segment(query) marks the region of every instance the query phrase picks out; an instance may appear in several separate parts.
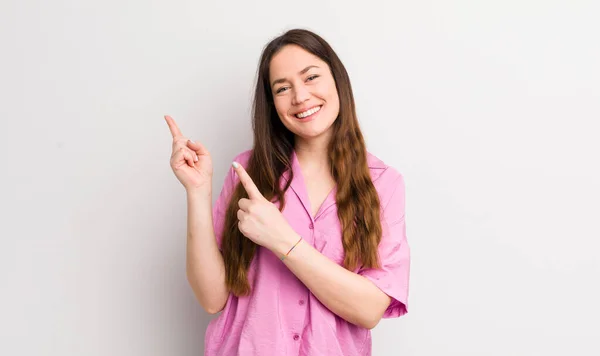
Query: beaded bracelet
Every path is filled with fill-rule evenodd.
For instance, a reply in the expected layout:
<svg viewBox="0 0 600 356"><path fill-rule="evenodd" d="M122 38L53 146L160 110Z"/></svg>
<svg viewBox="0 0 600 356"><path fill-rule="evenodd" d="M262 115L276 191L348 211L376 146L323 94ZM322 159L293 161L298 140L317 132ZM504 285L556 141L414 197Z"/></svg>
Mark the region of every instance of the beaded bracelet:
<svg viewBox="0 0 600 356"><path fill-rule="evenodd" d="M302 237L300 237L300 238L291 248L286 254L281 257L281 261L283 261L290 253L300 242L302 239Z"/></svg>

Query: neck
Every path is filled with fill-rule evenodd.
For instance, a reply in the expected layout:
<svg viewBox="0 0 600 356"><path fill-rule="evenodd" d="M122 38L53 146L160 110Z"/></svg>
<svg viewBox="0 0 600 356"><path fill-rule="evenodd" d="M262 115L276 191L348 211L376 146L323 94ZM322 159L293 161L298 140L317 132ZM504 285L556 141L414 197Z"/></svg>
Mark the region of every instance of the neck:
<svg viewBox="0 0 600 356"><path fill-rule="evenodd" d="M295 141L295 147L294 147L298 161L305 172L310 172L324 169L328 171L330 167L328 153L329 135L324 135L322 136L310 139L306 139L296 136Z"/></svg>

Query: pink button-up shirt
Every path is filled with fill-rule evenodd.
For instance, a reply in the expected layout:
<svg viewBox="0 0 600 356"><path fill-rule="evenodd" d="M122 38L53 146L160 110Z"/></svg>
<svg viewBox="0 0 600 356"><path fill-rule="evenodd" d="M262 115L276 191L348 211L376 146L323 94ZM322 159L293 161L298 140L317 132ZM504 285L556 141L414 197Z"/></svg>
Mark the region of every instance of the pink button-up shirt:
<svg viewBox="0 0 600 356"><path fill-rule="evenodd" d="M259 247L251 264L249 273L252 289L250 296L237 298L231 293L221 314L210 323L206 331L205 356L232 356L236 355L285 356L289 355L336 356L371 355L371 335L370 330L349 323L332 312L320 302L300 280L290 271L280 259L267 249ZM383 234L379 249L381 269L370 269L358 268L354 271L368 279L393 299L385 313L384 318L398 317L407 313L407 307L410 255L405 232L405 189L402 175L369 153L368 164L373 182L380 198ZM308 195L295 152L292 158L293 180L285 195L286 203L283 214L291 226L304 240L330 259L341 265L343 261L343 252L340 223L337 214L334 189L325 200L314 218L311 216ZM234 170L229 169L223 188L214 206L213 215L217 243L220 249L225 213L231 194L239 180ZM246 167L251 151L246 151L236 157L235 161ZM286 171L284 179L289 178Z"/></svg>

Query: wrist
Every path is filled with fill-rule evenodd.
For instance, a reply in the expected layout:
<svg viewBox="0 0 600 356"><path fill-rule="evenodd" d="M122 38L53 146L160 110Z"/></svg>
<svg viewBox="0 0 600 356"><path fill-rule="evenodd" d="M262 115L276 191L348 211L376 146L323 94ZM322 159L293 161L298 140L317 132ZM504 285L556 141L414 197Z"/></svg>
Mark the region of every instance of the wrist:
<svg viewBox="0 0 600 356"><path fill-rule="evenodd" d="M281 258L287 254L298 242L302 237L294 232L295 233L288 234L283 238L271 249L274 254L279 258Z"/></svg>
<svg viewBox="0 0 600 356"><path fill-rule="evenodd" d="M189 200L208 199L212 201L212 190L209 186L208 188L201 187L199 188L192 188L186 189L186 195L188 199Z"/></svg>

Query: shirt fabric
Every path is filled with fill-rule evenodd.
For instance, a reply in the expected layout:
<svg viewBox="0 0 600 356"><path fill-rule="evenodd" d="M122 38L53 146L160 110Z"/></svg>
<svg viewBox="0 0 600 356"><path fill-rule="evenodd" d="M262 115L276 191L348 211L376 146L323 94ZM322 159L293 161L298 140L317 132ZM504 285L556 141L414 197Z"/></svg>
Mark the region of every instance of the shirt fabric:
<svg viewBox="0 0 600 356"><path fill-rule="evenodd" d="M248 273L252 288L250 296L237 297L231 293L221 314L210 322L205 334L205 356L299 355L304 356L371 356L371 334L370 330L351 324L332 312L318 300L302 282L293 274L277 256L267 249L259 246L256 251ZM368 165L373 183L379 195L381 206L382 238L378 249L381 269L357 268L354 272L370 280L393 300L382 317L389 318L403 316L407 311L410 253L406 238L405 217L405 190L403 176L397 171L369 153ZM292 157L292 169L294 174L290 188L285 193L285 206L282 213L293 229L311 246L341 266L344 256L340 224L335 199L335 188L328 195L313 219L308 194L295 152ZM213 219L217 243L220 249L225 214L232 193L239 180L234 170L230 169L227 175L221 192L213 208ZM246 167L251 153L251 149L236 156L235 161ZM287 170L281 180L282 188L290 177Z"/></svg>

